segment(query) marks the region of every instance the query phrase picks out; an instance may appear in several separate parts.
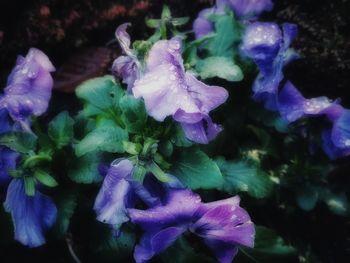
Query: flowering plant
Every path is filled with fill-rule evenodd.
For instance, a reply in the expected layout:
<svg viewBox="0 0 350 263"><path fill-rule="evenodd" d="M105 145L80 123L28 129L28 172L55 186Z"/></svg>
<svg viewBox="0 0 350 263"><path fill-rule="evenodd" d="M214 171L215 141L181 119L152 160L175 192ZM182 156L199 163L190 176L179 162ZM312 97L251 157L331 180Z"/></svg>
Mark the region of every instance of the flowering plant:
<svg viewBox="0 0 350 263"><path fill-rule="evenodd" d="M156 32L146 40L132 42L127 31L129 24L121 24L116 31L116 38L123 53L111 64L111 74L88 80L76 88L76 96L81 102L81 110L77 112L62 111L48 123L41 116L47 111L53 84L51 74L55 69L47 56L39 50L32 48L25 57L19 57L0 98L0 188L4 198L4 211L11 216L15 240L26 246L35 247L43 245L49 237L59 239L76 233L91 241L92 252L98 259L111 253L114 258L146 262L153 260L177 262L233 262L278 262L283 258L293 261L298 257L309 259L311 251L300 249L297 243L288 244L272 230L264 219L254 216L257 205L263 208L285 206L310 211L323 201L333 213L342 216L350 215L346 187L328 180L327 174L336 168L330 160L345 158L350 154L350 111L342 107L339 100L331 100L325 97L305 98L283 73L284 67L299 56L290 46L297 33L297 25L257 21L262 12L272 10L272 1L239 0L217 0L214 6L200 12L191 32L180 32L179 28L188 22L188 18L173 18L168 6L164 8L160 19L150 19L145 22ZM79 227L78 220L84 220L89 229L88 233ZM70 244L72 257L78 262L79 249L75 251ZM285 216L293 212L282 210Z"/></svg>

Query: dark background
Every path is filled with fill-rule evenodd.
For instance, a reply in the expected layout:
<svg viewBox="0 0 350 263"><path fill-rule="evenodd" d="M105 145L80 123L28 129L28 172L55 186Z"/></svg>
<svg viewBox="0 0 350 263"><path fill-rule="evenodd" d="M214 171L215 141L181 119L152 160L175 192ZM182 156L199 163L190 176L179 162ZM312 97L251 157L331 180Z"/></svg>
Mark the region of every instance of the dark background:
<svg viewBox="0 0 350 263"><path fill-rule="evenodd" d="M130 33L134 39L141 39L149 35L150 31L145 27L144 22L145 17L159 17L163 3L167 3L170 7L175 16L190 16L193 20L200 9L210 5L210 0L171 0L167 1L153 0L146 1L108 0L0 0L0 89L5 86L6 78L14 64L17 54L26 54L28 48L35 46L47 53L57 68L63 64L74 54L86 47L104 46L114 38L114 31L118 24L129 21L133 24ZM261 20L282 22L296 22L299 27L299 36L292 46L302 54L301 59L292 63L286 70L287 77L307 96L327 96L333 99L341 97L345 107L350 108L350 15L350 0L275 0L275 7L273 11L262 16ZM295 224L300 225L301 232L296 234L302 237L311 244L321 262L350 262L345 259L345 255L349 255L344 241L348 236L343 228L346 224L346 219L333 216L317 217L327 214L323 212L313 214L303 213L294 218L282 218L283 215L269 215L268 211L256 211L257 214L265 214L274 218L276 225L280 221L292 224L288 226L280 225L279 228L299 228ZM22 260L29 262L73 262L64 239L59 241L50 241L45 247L30 250L18 244L4 247L0 244L0 262L16 262ZM303 236L303 228L312 226L314 221L318 223ZM0 235L12 235L5 229L0 229ZM85 255L80 255L85 263L91 260ZM89 231L89 226L84 223L85 229L77 230L82 232ZM91 242L82 235L83 242ZM64 95L65 100L73 95Z"/></svg>

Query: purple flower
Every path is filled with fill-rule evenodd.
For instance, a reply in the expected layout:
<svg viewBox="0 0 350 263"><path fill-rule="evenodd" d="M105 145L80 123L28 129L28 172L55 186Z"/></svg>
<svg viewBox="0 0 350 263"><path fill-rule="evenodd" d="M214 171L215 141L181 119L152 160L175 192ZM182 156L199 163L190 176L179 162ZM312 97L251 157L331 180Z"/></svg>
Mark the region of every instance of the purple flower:
<svg viewBox="0 0 350 263"><path fill-rule="evenodd" d="M135 248L134 257L137 263L145 262L149 261L152 257L162 252L174 243L184 232L188 230L194 234L200 236L211 249L220 262L231 262L237 251L237 246L241 245L253 248L255 231L254 226L245 210L239 207L239 197L235 197L220 201L209 203L202 203L200 197L196 194L187 189L169 189L167 194L162 201L162 205L156 206L145 210L129 209L129 215L132 222L139 225L145 232L139 243Z"/></svg>
<svg viewBox="0 0 350 263"><path fill-rule="evenodd" d="M111 225L114 229L118 229L120 225L128 221L129 219L127 215L127 208L132 207L135 202L135 198L136 196L142 199L146 204L153 205L158 202L157 198L153 197L147 189L137 181L133 180L132 175L134 168L132 162L126 159L115 159L110 166L104 180L101 188L96 198L94 208L97 215L97 219L102 222Z"/></svg>
<svg viewBox="0 0 350 263"><path fill-rule="evenodd" d="M123 51L126 56L119 56L113 63L112 67L112 71L115 75L123 80L123 83L127 84L129 92L130 91L136 79L140 78L140 73L141 67L136 55L135 55L133 50L130 49L131 42L130 39L130 35L125 31L130 24L131 23L124 23L118 27L115 34L118 41Z"/></svg>
<svg viewBox="0 0 350 263"><path fill-rule="evenodd" d="M54 224L56 218L57 210L54 204L50 198L36 191L35 196L28 196L25 194L24 183L22 179L13 179L8 187L6 199L4 203L4 206L7 212L11 213L14 225L15 239L25 245L31 247L37 247L42 245L45 243L44 232Z"/></svg>
<svg viewBox="0 0 350 263"><path fill-rule="evenodd" d="M215 14L215 7L211 8L208 8L203 10L199 12L198 16L195 20L193 24L193 30L195 34L196 39L198 39L207 35L213 32L214 30L214 23L207 19L210 15Z"/></svg>
<svg viewBox="0 0 350 263"><path fill-rule="evenodd" d="M272 10L273 6L271 0L217 0L215 6L203 10L199 13L197 18L194 22L193 27L194 32L197 39L207 35L214 32L214 23L209 19L210 15L225 15L225 8L231 9L239 19L243 20L250 19L254 19L258 17L262 12Z"/></svg>
<svg viewBox="0 0 350 263"><path fill-rule="evenodd" d="M243 39L241 47L242 53L253 60L257 65L260 71L260 72L253 86L254 100L265 102L265 107L272 110L276 110L277 106L277 95L280 84L284 77L283 72L283 67L297 57L296 53L288 49L297 32L296 26L292 24L283 24L282 31L275 23L261 22L257 22L249 25L246 30Z"/></svg>
<svg viewBox="0 0 350 263"><path fill-rule="evenodd" d="M50 73L54 71L54 67L46 55L41 51L37 49L31 48L26 57L19 56L17 60L16 65L8 78L7 86L4 90L4 95L0 99L0 108L6 108L13 119L17 121L22 122L32 115L38 116L44 113L47 109L51 94L53 84L53 80Z"/></svg>
<svg viewBox="0 0 350 263"><path fill-rule="evenodd" d="M295 87L291 82L287 81L285 85L281 90L278 95L278 105L279 111L281 115L286 121L290 123L302 118L310 116L314 117L323 115L327 117L329 121L333 122L338 119L343 112L344 111L343 106L339 105L339 101L335 101L333 102L326 97L320 97L308 99L304 98L303 96Z"/></svg>
<svg viewBox="0 0 350 263"><path fill-rule="evenodd" d="M332 129L328 129L323 132L323 149L331 159L335 159L346 156L350 155L350 110L344 109L338 118L334 120Z"/></svg>
<svg viewBox="0 0 350 263"><path fill-rule="evenodd" d="M19 154L5 147L0 147L0 186L2 185L6 185L10 182L11 178L8 173L12 170L15 170L16 168L17 161L19 157Z"/></svg>
<svg viewBox="0 0 350 263"><path fill-rule="evenodd" d="M271 11L273 8L273 4L271 0L226 0L227 3L230 8L234 11L235 15L241 19L251 19L256 18L262 13L266 11ZM222 2L226 2L224 1L222 0Z"/></svg>
<svg viewBox="0 0 350 263"><path fill-rule="evenodd" d="M216 108L227 100L228 94L224 88L216 86L209 86L198 80L191 73L185 72L181 55L181 41L177 37L170 40L162 40L157 42L150 50L147 60L147 72L139 79L135 83L133 89L133 93L136 98L143 97L148 114L158 121L163 121L167 116L171 116L182 125L186 135L189 139L198 143L207 143L214 138L222 130L219 126L214 124L209 116L210 111Z"/></svg>
<svg viewBox="0 0 350 263"><path fill-rule="evenodd" d="M19 154L11 150L6 147L0 146L0 186L3 185L7 185L11 179L8 173L11 170L15 170L17 161L18 157L19 159ZM0 109L0 135L3 133L8 132L12 130L11 120L6 109Z"/></svg>

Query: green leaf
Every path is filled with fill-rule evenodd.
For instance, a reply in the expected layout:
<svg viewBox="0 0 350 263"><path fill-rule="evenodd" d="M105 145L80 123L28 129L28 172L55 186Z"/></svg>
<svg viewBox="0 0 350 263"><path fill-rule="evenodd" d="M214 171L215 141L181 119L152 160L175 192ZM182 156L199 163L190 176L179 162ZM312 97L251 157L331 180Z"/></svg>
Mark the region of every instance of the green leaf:
<svg viewBox="0 0 350 263"><path fill-rule="evenodd" d="M214 22L216 35L210 41L208 46L209 52L211 56L219 56L232 58L234 56L237 49L233 48L233 46L239 43L241 36L240 30L241 30L239 23L235 20L234 15L231 13L227 15L213 16L210 19Z"/></svg>
<svg viewBox="0 0 350 263"><path fill-rule="evenodd" d="M58 149L62 148L62 147L67 145L72 141L73 137L73 132L74 120L70 117L68 112L66 111L60 113L49 123L48 128L48 134L51 139L55 142Z"/></svg>
<svg viewBox="0 0 350 263"><path fill-rule="evenodd" d="M173 135L171 139L171 142L174 143L175 146L180 147L189 147L193 145L193 143L189 140L187 139L183 130L180 125L176 125L174 129Z"/></svg>
<svg viewBox="0 0 350 263"><path fill-rule="evenodd" d="M7 132L9 133L4 133L0 135L0 145L6 146L7 147L17 152L23 153L27 153L35 150L37 141L37 137L33 134L32 133L20 132Z"/></svg>
<svg viewBox="0 0 350 263"><path fill-rule="evenodd" d="M147 166L147 170L151 173L161 182L165 183L170 181L171 180L169 176L154 162L153 161L148 165Z"/></svg>
<svg viewBox="0 0 350 263"><path fill-rule="evenodd" d="M315 207L318 200L318 194L317 189L316 189L311 186L308 185L304 186L299 186L299 187L296 192L296 198L297 202L300 207L301 208L306 211L311 211Z"/></svg>
<svg viewBox="0 0 350 263"><path fill-rule="evenodd" d="M105 227L100 233L100 239L94 241L98 241L95 247L96 251L95 252L99 262L114 262L117 260L116 262L132 262L132 253L136 243L136 238L134 233L130 230L125 228L121 231L119 236L117 237L113 235L111 230Z"/></svg>
<svg viewBox="0 0 350 263"><path fill-rule="evenodd" d="M320 199L322 199L326 204L330 210L331 211L335 214L342 216L348 216L350 211L350 207L348 199L345 193L344 192L338 193L334 193L332 192L328 189L321 189L320 192Z"/></svg>
<svg viewBox="0 0 350 263"><path fill-rule="evenodd" d="M189 17L179 17L177 18L172 18L171 20L171 24L176 27L179 26L180 26L184 25L188 23L190 19Z"/></svg>
<svg viewBox="0 0 350 263"><path fill-rule="evenodd" d="M170 8L166 5L164 5L162 10L161 17L162 19L171 18L171 13Z"/></svg>
<svg viewBox="0 0 350 263"><path fill-rule="evenodd" d="M134 98L134 97L129 95L125 95L120 101L120 108L122 109L122 113L121 118L126 127L127 130L131 133L136 133L141 132L147 121L148 115L145 108L144 103L142 100Z"/></svg>
<svg viewBox="0 0 350 263"><path fill-rule="evenodd" d="M254 249L240 248L243 253L239 253L239 258L238 256L237 261L242 262L238 259L248 257L248 262L264 262L268 263L273 262L283 262L281 261L287 258L290 260L295 259L296 255L296 249L291 246L286 244L282 238L280 237L272 230L262 226L256 226L256 231L255 244ZM285 261L288 262L298 262L296 261Z"/></svg>
<svg viewBox="0 0 350 263"><path fill-rule="evenodd" d="M25 176L24 179L24 186L26 195L30 196L34 196L35 194L35 181L33 177Z"/></svg>
<svg viewBox="0 0 350 263"><path fill-rule="evenodd" d="M174 163L172 169L172 173L176 176L187 186L194 190L199 189L217 189L221 187L223 183L223 178L219 169L215 162L211 159L203 152L196 148L191 148L189 149L183 149L178 159Z"/></svg>
<svg viewBox="0 0 350 263"><path fill-rule="evenodd" d="M198 48L202 45L209 39L213 38L216 35L212 34L210 34L198 39L197 39L193 41L186 45L182 55L184 59L185 63L185 67L187 64L191 66L197 65L196 64L200 59L198 56L197 52Z"/></svg>
<svg viewBox="0 0 350 263"><path fill-rule="evenodd" d="M46 172L41 170L38 170L34 172L34 177L41 183L46 186L51 187L56 187L58 184L56 180Z"/></svg>
<svg viewBox="0 0 350 263"><path fill-rule="evenodd" d="M173 263L189 263L187 262L196 263L213 263L217 261L215 259L202 254L197 253L192 247L191 245L185 238L181 237L171 246L167 249L160 255L162 260L162 262Z"/></svg>
<svg viewBox="0 0 350 263"><path fill-rule="evenodd" d="M146 26L148 26L150 28L156 28L160 27L161 21L162 20L156 19L146 19L145 22Z"/></svg>
<svg viewBox="0 0 350 263"><path fill-rule="evenodd" d="M98 167L99 165L102 161L102 156L101 154L96 152L92 152L81 157L76 160L74 160L70 166L71 168L68 173L68 175L72 181L79 183L89 184L99 182L102 180L102 176L99 174Z"/></svg>
<svg viewBox="0 0 350 263"><path fill-rule="evenodd" d="M119 85L115 81L113 76L106 76L92 79L85 82L78 86L76 90L76 94L78 98L82 99L85 103L84 108L84 114L87 116L93 116L101 114L105 114L113 119L117 118L119 110L119 100L125 93Z"/></svg>
<svg viewBox="0 0 350 263"><path fill-rule="evenodd" d="M202 79L206 79L216 77L230 81L241 81L243 78L243 74L239 66L235 65L232 59L225 57L209 57L198 61L196 68L200 75Z"/></svg>
<svg viewBox="0 0 350 263"><path fill-rule="evenodd" d="M257 198L263 198L268 196L271 192L273 185L273 183L267 175L257 167L251 165L243 161L233 162L235 161L227 161L223 158L218 158L216 162L220 169L222 173L224 178L224 182L221 189L231 194L236 194L239 192L247 192L251 196Z"/></svg>
<svg viewBox="0 0 350 263"><path fill-rule="evenodd" d="M54 228L56 233L60 236L62 236L66 234L69 228L71 217L72 217L77 206L77 199L78 197L76 193L72 192L63 192L59 197L55 199L55 203L57 207L57 217L56 222Z"/></svg>
<svg viewBox="0 0 350 263"><path fill-rule="evenodd" d="M117 126L113 121L107 120L102 120L99 124L98 122L96 129L86 135L75 147L75 152L78 157L80 157L90 152L97 151L102 151L114 153L119 152L124 152L123 141L128 141L128 133L123 129Z"/></svg>

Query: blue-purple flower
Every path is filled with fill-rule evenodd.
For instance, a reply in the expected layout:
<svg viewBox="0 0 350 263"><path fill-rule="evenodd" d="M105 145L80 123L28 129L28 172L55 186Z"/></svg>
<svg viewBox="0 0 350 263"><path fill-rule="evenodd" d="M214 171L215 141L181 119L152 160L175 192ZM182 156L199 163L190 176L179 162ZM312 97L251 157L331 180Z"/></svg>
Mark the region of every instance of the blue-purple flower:
<svg viewBox="0 0 350 263"><path fill-rule="evenodd" d="M15 170L17 161L19 157L19 154L13 151L6 147L2 146L0 146L0 186L3 185L7 185L11 179L9 175L9 171L14 170ZM0 109L0 135L3 133L11 131L13 129L12 126L10 117L6 109Z"/></svg>
<svg viewBox="0 0 350 263"><path fill-rule="evenodd" d="M31 247L37 247L43 245L45 242L44 232L50 228L54 223L56 218L57 210L51 199L37 191L34 196L28 196L25 192L24 183L22 179L13 179L10 184L7 191L6 201L4 202L4 206L7 212L11 213L14 225L15 239L25 245Z"/></svg>
<svg viewBox="0 0 350 263"><path fill-rule="evenodd" d="M207 203L202 203L200 197L196 194L187 189L168 189L167 193L162 199L162 204L145 210L129 209L129 215L132 222L139 225L145 232L139 243L135 248L134 257L137 263L147 262L154 256L161 253L175 242L184 232L189 231L202 238L205 243L212 251L218 260L223 263L227 263L231 262L237 252L237 247L241 245L249 247L253 247L254 243L255 230L249 216L245 210L239 206L239 197L235 197L215 202Z"/></svg>
<svg viewBox="0 0 350 263"><path fill-rule="evenodd" d="M326 116L329 121L332 122L336 121L343 113L344 109L340 104L339 106L339 101L332 101L326 97L320 97L308 99L304 98L303 96L295 87L291 82L287 81L283 88L281 90L278 95L278 109L282 118L286 120L289 123L293 122L301 118L309 117Z"/></svg>
<svg viewBox="0 0 350 263"><path fill-rule="evenodd" d="M187 138L195 142L205 144L214 139L221 129L218 125L214 124L209 116L210 111L216 108L227 100L228 94L224 88L216 86L209 86L197 80L195 76L189 72L185 72L181 55L181 41L178 37L170 40L161 40L154 44L149 53L146 64L146 72L141 78L136 81L132 91L136 98L143 97L148 114L158 121L163 121L166 117L171 116L182 125Z"/></svg>
<svg viewBox="0 0 350 263"><path fill-rule="evenodd" d="M331 159L335 159L346 156L350 155L350 110L344 108L338 118L333 121L333 125L331 129L326 129L323 133L323 149Z"/></svg>
<svg viewBox="0 0 350 263"><path fill-rule="evenodd" d="M96 198L94 208L97 215L97 219L102 222L111 225L114 229L118 229L121 225L129 220L126 210L134 205L136 196L149 205L155 205L159 200L151 194L140 182L134 180L132 174L133 176L134 165L129 159L116 159L111 164L104 179L102 186Z"/></svg>
<svg viewBox="0 0 350 263"><path fill-rule="evenodd" d="M217 0L215 6L203 10L199 13L197 18L194 22L193 26L193 30L197 39L207 35L214 32L214 25L210 18L211 15L221 15L225 14L225 8L232 10L237 17L242 20L249 20L257 18L263 12L272 10L274 4L269 0Z"/></svg>
<svg viewBox="0 0 350 263"><path fill-rule="evenodd" d="M54 71L54 67L46 55L41 51L31 47L26 57L19 56L15 66L8 78L7 85L4 91L4 95L0 97L0 109L6 108L11 116L15 121L22 122L26 121L26 119L32 115L38 116L44 113L47 109L51 94L53 84L53 80L50 73Z"/></svg>
<svg viewBox="0 0 350 263"><path fill-rule="evenodd" d="M253 85L253 98L258 101L264 102L266 108L273 110L276 110L277 106L277 97L281 81L284 79L283 70L284 66L297 57L296 53L289 49L290 45L297 33L296 25L287 23L282 25L282 31L276 23L262 22L256 22L251 24L247 27L243 37L241 48L244 55L252 59L257 65L260 71L258 76Z"/></svg>
<svg viewBox="0 0 350 263"><path fill-rule="evenodd" d="M126 31L127 27L131 24L125 23L118 27L115 34L118 41L121 47L121 48L125 55L118 57L113 63L112 67L112 71L115 75L123 80L123 83L127 84L129 92L130 91L136 79L140 77L141 66L134 51L130 47L131 43L130 39L130 35Z"/></svg>

